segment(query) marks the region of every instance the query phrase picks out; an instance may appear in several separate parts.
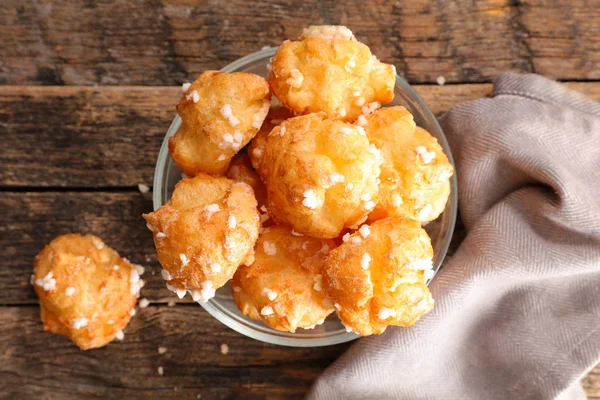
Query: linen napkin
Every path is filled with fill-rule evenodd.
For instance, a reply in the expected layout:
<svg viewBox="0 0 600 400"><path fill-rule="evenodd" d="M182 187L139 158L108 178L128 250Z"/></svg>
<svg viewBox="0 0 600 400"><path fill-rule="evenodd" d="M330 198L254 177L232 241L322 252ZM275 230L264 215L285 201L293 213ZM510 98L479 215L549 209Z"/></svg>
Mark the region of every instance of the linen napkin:
<svg viewBox="0 0 600 400"><path fill-rule="evenodd" d="M390 327L384 335L361 338L315 382L308 399L516 399L586 398L578 380L600 360L600 104L543 77L505 73L496 80L492 97L467 102L454 107L441 120L455 159L458 182L459 210L468 234L453 257L449 259L430 285L436 303L433 311L410 328Z"/></svg>

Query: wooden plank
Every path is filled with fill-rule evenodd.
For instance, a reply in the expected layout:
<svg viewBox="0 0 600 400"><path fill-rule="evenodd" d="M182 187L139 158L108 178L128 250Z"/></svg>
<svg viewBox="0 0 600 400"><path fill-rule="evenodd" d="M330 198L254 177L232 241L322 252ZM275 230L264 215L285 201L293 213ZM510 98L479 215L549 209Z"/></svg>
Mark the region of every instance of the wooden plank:
<svg viewBox="0 0 600 400"><path fill-rule="evenodd" d="M600 399L600 364L599 364L593 369L582 379L581 383L585 390L589 400L595 400Z"/></svg>
<svg viewBox="0 0 600 400"><path fill-rule="evenodd" d="M172 85L194 77L206 69L218 69L238 58L267 46L276 45L286 38L296 38L304 26L311 24L345 24L355 31L359 39L367 43L380 58L395 65L412 82L434 82L437 76L445 76L448 82L489 82L500 73L507 70L530 72L538 69L561 79L598 79L600 72L598 61L600 35L597 28L598 10L592 2L584 0L571 1L535 0L528 1L490 0L482 1L460 0L449 2L422 0L365 3L359 0L339 2L311 0L276 2L262 0L250 2L242 0L192 2L188 0L87 2L5 0L0 18L1 62L0 84L87 85Z"/></svg>
<svg viewBox="0 0 600 400"><path fill-rule="evenodd" d="M285 348L260 342L243 336L225 327L198 306L189 307L181 305L174 307L150 307L139 310L126 328L124 342L115 341L104 348L82 352L66 338L44 332L39 317L39 307L0 307L0 397L7 399L75 399L147 399L166 398L189 399L301 399L320 372L343 352L349 344L317 348ZM228 344L229 354L221 354L221 344ZM167 347L167 352L162 355L158 354L158 347ZM164 376L158 374L158 366L163 366Z"/></svg>
<svg viewBox="0 0 600 400"><path fill-rule="evenodd" d="M522 32L526 37L527 45L531 52L531 57L534 71L557 79L568 75L574 79L600 79L600 13L600 5L599 1L576 0L560 0L556 1L538 0L524 0L521 9Z"/></svg>
<svg viewBox="0 0 600 400"><path fill-rule="evenodd" d="M132 193L87 193L65 192L23 193L8 193L3 193L0 201L0 207L10 212L0 213L0 245L4 250L6 255L0 262L0 305L11 304L37 304L37 298L29 282L33 258L43 247L57 235L71 232L92 233L102 238L105 242L131 261L148 267L145 275L146 285L142 290L142 296L157 301L167 301L175 298L173 294L166 289L160 274L160 269L154 250L151 234L147 229L140 214L152 211L152 204L150 194Z"/></svg>
<svg viewBox="0 0 600 400"><path fill-rule="evenodd" d="M0 186L61 187L83 187L134 186L138 183L152 184L154 167L163 138L174 115L180 92L177 87L52 87L0 86L0 132L3 142L3 150L0 154L0 164L4 166L0 174ZM415 85L414 87L434 112L439 115L457 103L485 96L491 92L491 84L469 84L465 85ZM566 85L600 100L600 82L590 83L573 82Z"/></svg>
<svg viewBox="0 0 600 400"><path fill-rule="evenodd" d="M44 332L37 307L1 307L0 312L0 392L7 399L30 398L58 399L63 398L144 399L159 398L202 399L234 398L239 399L286 399L301 398L321 371L343 352L350 344L318 348L283 348L244 337L223 326L200 308L180 305L174 307L150 307L139 310L125 330L125 341L116 341L101 349L81 352L66 338ZM581 381L590 399L600 398L600 365ZM230 352L224 356L220 351L221 344L227 344ZM158 355L158 347L167 347L167 353ZM157 371L159 366L163 367L164 375L160 376Z"/></svg>
<svg viewBox="0 0 600 400"><path fill-rule="evenodd" d="M174 107L182 91L176 88L111 87L103 88L50 87L21 87L5 86L0 88L0 130L3 141L3 150L0 155L0 163L4 167L0 175L0 185L33 186L79 186L84 187L107 186L134 186L138 183L151 184L155 164L162 140L176 111Z"/></svg>

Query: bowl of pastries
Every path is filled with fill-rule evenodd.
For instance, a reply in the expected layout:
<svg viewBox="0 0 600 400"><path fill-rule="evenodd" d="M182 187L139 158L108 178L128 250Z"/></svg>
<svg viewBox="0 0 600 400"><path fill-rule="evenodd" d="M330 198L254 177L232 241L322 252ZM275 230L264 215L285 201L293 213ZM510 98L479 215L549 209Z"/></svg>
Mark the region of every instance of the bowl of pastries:
<svg viewBox="0 0 600 400"><path fill-rule="evenodd" d="M219 71L205 71L193 82L184 84L175 119L166 134L156 166L153 199L155 211L144 216L153 238L167 287L181 298L188 295L224 324L249 337L280 345L312 347L341 343L366 335L383 333L388 326L409 327L435 306L427 285L441 264L450 242L457 213L456 181L450 150L434 115L392 66L380 60L344 26L313 26L304 30L300 37L241 58Z"/></svg>

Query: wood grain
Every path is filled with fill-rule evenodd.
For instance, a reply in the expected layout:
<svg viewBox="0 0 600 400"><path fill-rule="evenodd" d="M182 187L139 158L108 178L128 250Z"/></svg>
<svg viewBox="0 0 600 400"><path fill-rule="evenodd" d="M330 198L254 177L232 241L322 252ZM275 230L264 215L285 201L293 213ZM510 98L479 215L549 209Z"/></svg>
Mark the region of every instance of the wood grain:
<svg viewBox="0 0 600 400"><path fill-rule="evenodd" d="M585 390L589 400L596 400L600 399L600 364L599 364L589 372L581 381L582 385Z"/></svg>
<svg viewBox="0 0 600 400"><path fill-rule="evenodd" d="M166 398L189 399L292 399L301 398L321 371L342 353L349 344L317 348L284 348L260 342L243 336L225 327L198 306L180 306L174 307L150 307L139 310L126 328L124 342L116 341L101 349L82 352L66 338L44 332L39 317L39 307L0 307L0 398L7 399L147 399ZM229 354L221 354L220 344L228 344ZM160 356L157 349L162 346L167 348L167 352ZM158 366L163 366L164 376L158 374Z"/></svg>
<svg viewBox="0 0 600 400"><path fill-rule="evenodd" d="M285 348L267 344L242 336L226 328L199 307L179 305L175 307L151 307L140 309L125 330L125 341L116 341L103 348L85 352L80 351L66 338L44 332L40 321L38 307L0 307L0 399L61 399L65 398L138 399L170 398L185 399L287 399L302 398L316 377L350 345L348 344L319 348ZM600 399L600 365L581 380L590 400ZM230 352L224 356L220 351L221 344L227 344ZM167 347L167 353L158 355L158 347ZM159 366L163 367L164 375L160 376L157 371Z"/></svg>
<svg viewBox="0 0 600 400"><path fill-rule="evenodd" d="M238 58L263 47L276 45L285 39L297 37L303 27L312 24L345 24L382 59L396 65L398 70L412 82L435 82L436 76L444 76L448 82L489 82L503 71L540 72L562 79L600 79L600 33L597 22L600 12L594 1L515 0L455 1L423 0L366 3L358 0L331 1L297 0L283 2L262 0L250 2L242 0L193 2L186 0L95 1L75 2L64 0L25 2L17 0L5 0L0 18L0 38L3 44L0 56L0 84L85 85L174 85L195 77L205 70L220 68Z"/></svg>
<svg viewBox="0 0 600 400"><path fill-rule="evenodd" d="M308 24L346 24L384 61L392 63L412 84L432 83L441 75L450 83L471 83L462 85L418 85L414 86L438 116L456 103L488 95L491 81L503 71L536 72L563 80L600 81L600 8L595 0L514 0L454 1L424 0L385 2L297 0L287 1L248 1L130 0L70 2L65 0L4 1L0 18L0 86L0 97L0 136L3 146L0 156L0 207L0 243L5 255L0 261L0 399L66 398L139 399L159 398L198 399L301 399L313 381L348 345L312 349L282 348L243 337L223 325L187 299L179 300L164 288L150 236L139 215L151 210L150 194L143 195L135 190L136 183L151 184L158 151L180 94L178 84L192 79L207 69L217 69L246 54L296 36ZM56 235L75 231L97 233L124 256L148 267L142 296L151 299L152 306L139 310L126 330L125 340L98 350L81 352L67 339L43 332L35 295L29 284L32 257ZM581 380L590 399L600 400L600 365ZM568 86L600 100L600 82L569 82ZM459 224L452 246L456 247L466 232ZM220 354L220 344L229 345L229 355ZM164 356L157 353L159 345L169 348ZM164 376L158 375L157 367L164 367ZM164 305L173 299L175 308Z"/></svg>
<svg viewBox="0 0 600 400"><path fill-rule="evenodd" d="M0 174L0 185L78 187L134 186L138 183L151 184L155 164L162 140L175 113L175 106L182 91L176 88L111 87L107 88L55 87L27 87L5 86L0 88L0 130L3 140L3 150L0 156L0 162L4 167Z"/></svg>
<svg viewBox="0 0 600 400"><path fill-rule="evenodd" d="M530 51L533 64L533 71L556 78L568 75L575 79L600 79L600 13L600 3L596 0L561 0L557 1L537 0L524 0L520 9L521 32Z"/></svg>
<svg viewBox="0 0 600 400"><path fill-rule="evenodd" d="M0 262L0 305L13 304L37 304L37 298L29 283L33 258L43 247L57 235L71 232L92 233L102 238L106 243L132 262L142 264L148 268L144 277L146 284L142 291L142 296L157 301L167 301L173 299L173 294L165 289L165 285L160 275L160 269L154 250L151 233L147 229L140 214L152 211L152 204L149 194L133 193L81 193L67 192L21 193L4 192L0 200L0 207L11 212L0 214L0 246L4 249L5 255Z"/></svg>
<svg viewBox="0 0 600 400"><path fill-rule="evenodd" d="M3 140L3 150L0 154L0 185L23 187L134 187L139 183L152 184L154 172L154 167L163 138L175 113L175 106L181 91L176 87L54 87L0 86L0 134ZM435 114L439 115L457 103L485 96L491 92L491 84L470 84L466 85L418 85L414 86ZM574 82L566 85L600 100L600 83L582 83Z"/></svg>

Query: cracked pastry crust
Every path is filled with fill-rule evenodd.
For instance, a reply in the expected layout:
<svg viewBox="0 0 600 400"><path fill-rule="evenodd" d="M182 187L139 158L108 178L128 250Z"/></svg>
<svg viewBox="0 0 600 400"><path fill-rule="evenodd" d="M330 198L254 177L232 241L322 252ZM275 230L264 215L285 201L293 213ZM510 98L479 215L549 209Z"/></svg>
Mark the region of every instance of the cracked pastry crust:
<svg viewBox="0 0 600 400"><path fill-rule="evenodd" d="M369 47L357 41L349 29L342 26L314 26L306 29L297 41L285 41L279 47L271 62L271 68L269 74L269 82L274 93L281 103L298 115L319 112L325 112L328 118L353 122L361 115L371 113L383 103L387 103L393 100L396 70L394 66L380 62L371 52Z"/></svg>
<svg viewBox="0 0 600 400"><path fill-rule="evenodd" d="M253 168L248 154L244 153L238 153L232 160L228 170L226 173L226 177L232 180L248 184L253 190L258 203L259 210L266 202L266 188L259 175Z"/></svg>
<svg viewBox="0 0 600 400"><path fill-rule="evenodd" d="M177 107L178 112L182 120L181 126L175 135L169 139L169 151L179 170L191 177L201 172L220 176L225 173L233 156L252 139L262 125L270 106L270 90L267 82L263 77L243 72L225 73L218 71L205 71L193 84L184 86L185 91Z"/></svg>
<svg viewBox="0 0 600 400"><path fill-rule="evenodd" d="M304 236L287 227L278 226L266 228L257 241L255 261L250 265L240 267L230 283L234 299L239 309L248 317L262 320L272 328L282 331L295 332L297 328L311 328L322 323L333 310L332 304L323 291L321 269L328 253L335 245L333 241Z"/></svg>
<svg viewBox="0 0 600 400"><path fill-rule="evenodd" d="M159 261L164 269L163 276L168 282L167 287L181 297L185 296L187 290L191 291L194 300L207 301L214 296L216 289L224 285L233 275L241 263L251 263L254 257L254 245L257 239L260 225L257 203L253 190L248 184L231 180L223 177L214 177L204 174L198 174L195 178L181 180L176 186L171 199L168 203L152 213L143 215L152 231Z"/></svg>
<svg viewBox="0 0 600 400"><path fill-rule="evenodd" d="M411 218L421 222L433 221L443 212L450 193L450 178L453 173L453 168L438 142L425 130L415 125L413 117L403 106L381 108L365 118L367 123L364 127L370 142L380 150L382 155L380 199L369 219L374 220L392 216Z"/></svg>
<svg viewBox="0 0 600 400"><path fill-rule="evenodd" d="M431 276L433 252L430 239L417 221L399 218L386 218L364 226L354 233L345 238L345 243L330 252L323 270L323 286L328 296L334 301L337 314L348 330L364 335L382 334L388 325L411 326L423 315L433 309L433 300L425 282Z"/></svg>
<svg viewBox="0 0 600 400"><path fill-rule="evenodd" d="M362 127L340 121L326 119L323 113L292 118L284 121L267 134L261 134L250 149L256 160L257 170L267 188L268 210L275 222L290 225L303 234L321 238L336 238L344 227L351 227L364 220L377 203L380 155L378 150L369 143ZM254 152L257 148L261 149L259 158Z"/></svg>
<svg viewBox="0 0 600 400"><path fill-rule="evenodd" d="M283 107L278 107L276 108L271 108L260 130L250 143L248 148L248 152L252 165L255 169L259 169L259 164L263 154L265 141L269 134L274 128L293 116L289 110Z"/></svg>
<svg viewBox="0 0 600 400"><path fill-rule="evenodd" d="M41 317L45 330L69 337L78 347L84 350L101 347L120 335L133 314L140 289L143 285L140 276L144 271L143 267L132 264L108 246L99 238L92 235L67 234L56 237L36 256L33 263L34 269L32 283L40 301Z"/></svg>

